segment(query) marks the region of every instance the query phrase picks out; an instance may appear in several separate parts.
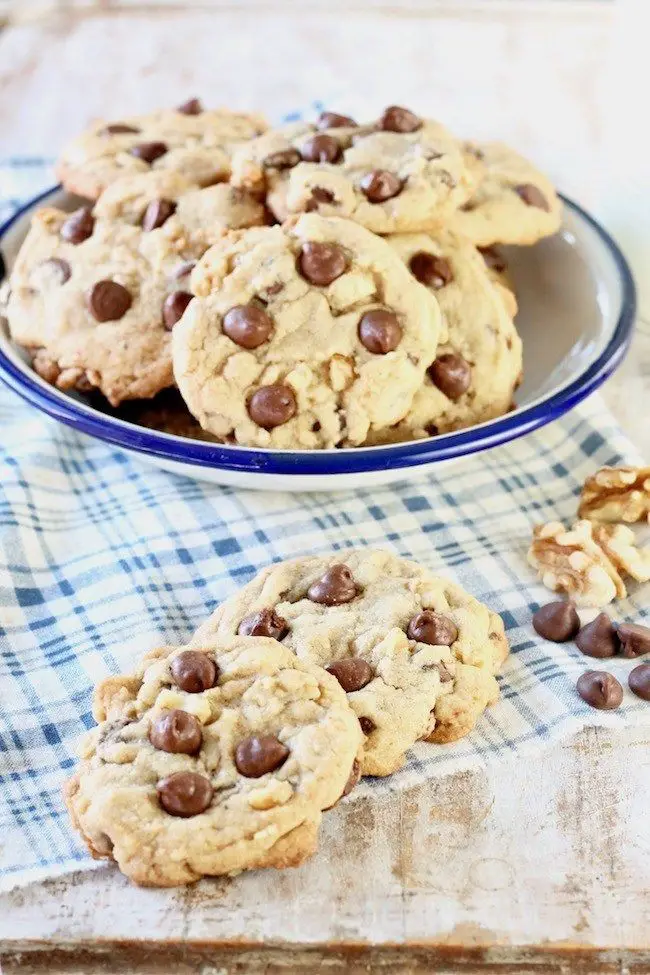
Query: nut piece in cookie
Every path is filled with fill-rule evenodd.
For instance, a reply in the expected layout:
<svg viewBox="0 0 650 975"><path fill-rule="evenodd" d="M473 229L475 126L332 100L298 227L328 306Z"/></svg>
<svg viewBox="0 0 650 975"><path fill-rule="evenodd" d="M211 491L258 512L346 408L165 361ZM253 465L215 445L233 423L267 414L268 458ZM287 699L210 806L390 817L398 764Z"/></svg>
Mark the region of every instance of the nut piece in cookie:
<svg viewBox="0 0 650 975"><path fill-rule="evenodd" d="M546 236L554 234L560 228L562 216L562 204L550 180L523 157L502 143L465 143L464 148L467 165L473 170L479 184L470 198L461 205L450 221L450 228L467 237L480 247L488 247L497 243L529 245Z"/></svg>
<svg viewBox="0 0 650 975"><path fill-rule="evenodd" d="M440 333L440 312L435 298L415 280L388 243L351 221L308 214L282 226L266 227L228 234L205 254L193 272L191 287L196 296L173 332L174 373L185 402L203 427L216 436L252 446L304 449L361 444L372 432L401 420L422 382Z"/></svg>
<svg viewBox="0 0 650 975"><path fill-rule="evenodd" d="M230 639L213 639L193 648L166 648L148 655L133 675L112 677L97 688L94 710L99 726L85 738L81 765L65 791L71 818L95 856L113 859L128 877L145 886L175 886L206 877L262 867L285 867L299 864L314 852L322 811L334 805L349 787L361 745L361 729L336 678L298 658L287 648L269 638L237 636Z"/></svg>
<svg viewBox="0 0 650 975"><path fill-rule="evenodd" d="M586 480L581 493L579 512L580 517L595 521L631 523L648 519L650 515L650 467L604 467L597 471Z"/></svg>
<svg viewBox="0 0 650 975"><path fill-rule="evenodd" d="M418 117L403 107L390 106L377 121L360 126L345 116L323 113L317 123L295 123L267 133L243 146L233 157L233 183L266 194L268 204L279 220L296 213L316 211L324 215L348 218L379 234L425 230L448 216L468 198L475 184L458 143L441 124Z"/></svg>
<svg viewBox="0 0 650 975"><path fill-rule="evenodd" d="M378 550L351 550L323 556L301 558L269 566L231 598L222 603L192 639L192 645L201 646L205 641L229 637L251 626L251 620L276 618L277 639L302 659L326 668L338 680L359 720L365 741L361 774L385 776L402 766L407 752L418 740L451 741L470 732L484 709L499 697L495 676L509 650L501 618L457 586L412 562Z"/></svg>
<svg viewBox="0 0 650 975"><path fill-rule="evenodd" d="M617 567L595 538L590 521L580 520L567 530L560 522L552 522L535 527L533 539L528 555L528 561L538 572L542 583L553 591L567 594L578 606L602 606L626 595L626 588Z"/></svg>

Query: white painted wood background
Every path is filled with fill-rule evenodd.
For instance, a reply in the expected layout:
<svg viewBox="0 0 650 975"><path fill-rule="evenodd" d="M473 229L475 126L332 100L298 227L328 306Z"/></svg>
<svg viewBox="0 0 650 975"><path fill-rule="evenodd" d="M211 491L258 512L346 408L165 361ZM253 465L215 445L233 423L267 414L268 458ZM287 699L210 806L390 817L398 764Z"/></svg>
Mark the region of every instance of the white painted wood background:
<svg viewBox="0 0 650 975"><path fill-rule="evenodd" d="M647 732L608 733L591 730L539 757L460 775L373 805L363 801L340 807L327 816L319 855L298 871L239 877L176 892L134 890L110 868L40 885L0 898L0 946L33 949L20 963L4 959L5 971L38 971L90 971L145 971L144 946L152 953L147 971L205 971L206 958L234 971L236 950L247 951L240 972L266 971L269 963L311 973L325 957L334 971L471 971L574 971L584 962L586 971L650 971L650 740ZM42 4L20 4L20 18L0 33L0 155L52 155L94 115L118 116L199 94L209 103L261 109L274 117L318 99L362 117L395 100L439 117L461 133L504 138L529 153L553 174L560 187L600 215L623 241L645 290L650 251L646 91L640 75L647 59L636 3L589 0L476 0L472 2L277 2L172 5L154 10L144 3L43 15ZM640 327L630 357L603 393L626 430L650 454L650 428L647 422L650 367L650 304L644 289ZM154 940L165 940L166 963L156 968ZM80 950L110 944L111 954L91 959ZM406 950L401 967L389 968L396 950ZM357 946L355 956L337 954L342 945Z"/></svg>

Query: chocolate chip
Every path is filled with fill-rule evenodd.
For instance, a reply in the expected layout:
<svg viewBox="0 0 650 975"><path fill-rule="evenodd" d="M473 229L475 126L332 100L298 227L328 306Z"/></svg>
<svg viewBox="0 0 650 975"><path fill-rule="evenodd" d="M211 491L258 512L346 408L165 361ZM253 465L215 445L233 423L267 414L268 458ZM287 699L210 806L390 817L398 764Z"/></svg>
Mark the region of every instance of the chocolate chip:
<svg viewBox="0 0 650 975"><path fill-rule="evenodd" d="M357 785L361 777L361 764L355 757L350 774L342 793L342 797L348 795Z"/></svg>
<svg viewBox="0 0 650 975"><path fill-rule="evenodd" d="M546 211L550 211L550 207L546 198L539 188L532 184L522 184L514 187L514 190L525 203L530 206L542 209Z"/></svg>
<svg viewBox="0 0 650 975"><path fill-rule="evenodd" d="M182 114L189 115L197 115L202 113L204 109L199 99L197 98L190 98L190 99L178 106L176 111Z"/></svg>
<svg viewBox="0 0 650 975"><path fill-rule="evenodd" d="M496 247L489 247L479 247L478 249L482 256L487 266L494 271L501 274L507 270L507 263Z"/></svg>
<svg viewBox="0 0 650 975"><path fill-rule="evenodd" d="M171 331L176 323L180 320L186 309L193 297L191 293L182 290L178 290L169 294L165 299L163 303L162 312L163 323L166 329Z"/></svg>
<svg viewBox="0 0 650 975"><path fill-rule="evenodd" d="M343 250L335 244L316 242L309 242L303 244L298 261L299 270L302 276L312 283L318 286L327 286L344 273L347 267L347 259Z"/></svg>
<svg viewBox="0 0 650 975"><path fill-rule="evenodd" d="M259 426L268 430L288 422L297 412L297 403L295 395L291 387L281 384L262 386L252 394L248 401L247 408L251 419Z"/></svg>
<svg viewBox="0 0 650 975"><path fill-rule="evenodd" d="M286 635L289 629L287 621L281 617L271 608L265 608L245 617L239 625L237 633L241 635L269 637L279 641Z"/></svg>
<svg viewBox="0 0 650 975"><path fill-rule="evenodd" d="M142 228L145 232L149 232L162 226L166 221L176 210L176 203L168 199L160 198L152 201L147 207L142 219Z"/></svg>
<svg viewBox="0 0 650 975"><path fill-rule="evenodd" d="M202 732L200 723L193 715L179 709L175 709L162 713L152 724L149 731L149 739L155 748L166 752L193 755L199 751L202 743Z"/></svg>
<svg viewBox="0 0 650 975"><path fill-rule="evenodd" d="M396 315L392 312L380 309L374 309L364 314L359 324L358 330L359 340L370 353L384 355L396 349L402 338L402 331Z"/></svg>
<svg viewBox="0 0 650 975"><path fill-rule="evenodd" d="M439 289L450 283L454 277L453 270L450 262L445 258L425 252L418 252L412 256L409 265L411 271L418 281L427 286Z"/></svg>
<svg viewBox="0 0 650 975"><path fill-rule="evenodd" d="M448 353L440 356L434 361L427 371L434 385L446 396L453 401L457 400L470 388L472 374L470 365L459 355L452 353Z"/></svg>
<svg viewBox="0 0 650 975"><path fill-rule="evenodd" d="M282 170L295 167L301 160L300 154L296 149L290 148L291 149L282 150L269 154L263 161L264 168L270 168Z"/></svg>
<svg viewBox="0 0 650 975"><path fill-rule="evenodd" d="M132 147L128 150L130 154L143 161L151 164L157 159L164 155L169 150L165 142L155 141L151 142L140 143Z"/></svg>
<svg viewBox="0 0 650 975"><path fill-rule="evenodd" d="M555 601L541 607L533 614L532 623L535 630L542 637L553 642L565 642L574 638L580 629L580 619L573 603L566 601Z"/></svg>
<svg viewBox="0 0 650 975"><path fill-rule="evenodd" d="M100 133L104 135L121 134L136 134L140 132L140 129L131 125L124 123L118 123L120 122L107 125Z"/></svg>
<svg viewBox="0 0 650 975"><path fill-rule="evenodd" d="M184 262L180 264L174 272L173 277L179 279L186 276L190 274L196 265L197 262L193 260L189 260Z"/></svg>
<svg viewBox="0 0 650 975"><path fill-rule="evenodd" d="M171 815L184 818L192 817L205 811L209 806L213 797L214 791L209 779L197 773L185 771L174 773L157 783L157 792L161 806Z"/></svg>
<svg viewBox="0 0 650 975"><path fill-rule="evenodd" d="M324 134L318 134L305 141L301 148L301 156L304 161L318 163L333 163L341 157L342 153L341 147L338 141L331 136Z"/></svg>
<svg viewBox="0 0 650 975"><path fill-rule="evenodd" d="M621 704L623 697L623 688L619 681L609 673L601 671L587 671L579 677L576 685L578 693L583 700L592 707L603 710L615 709Z"/></svg>
<svg viewBox="0 0 650 975"><path fill-rule="evenodd" d="M620 647L619 651L625 658L634 658L645 655L650 652L650 628L642 625L631 623L620 623L616 628L617 635L620 642Z"/></svg>
<svg viewBox="0 0 650 975"><path fill-rule="evenodd" d="M223 319L222 330L230 339L242 348L255 349L268 340L273 330L273 321L264 309L255 304L237 305L226 313Z"/></svg>
<svg viewBox="0 0 650 975"><path fill-rule="evenodd" d="M650 701L650 664L644 663L634 668L630 673L628 679L629 686L633 693L644 700Z"/></svg>
<svg viewBox="0 0 650 975"><path fill-rule="evenodd" d="M327 111L323 111L319 116L316 124L319 129L350 127L356 127L357 123L350 117L333 112Z"/></svg>
<svg viewBox="0 0 650 975"><path fill-rule="evenodd" d="M425 609L412 618L409 623L406 631L409 638L421 643L437 646L450 646L458 639L458 630L455 624L449 618L430 609Z"/></svg>
<svg viewBox="0 0 650 975"><path fill-rule="evenodd" d="M177 686L188 693L200 693L215 686L219 674L219 670L212 657L205 653L193 650L188 650L182 652L173 658L170 666L171 674Z"/></svg>
<svg viewBox="0 0 650 975"><path fill-rule="evenodd" d="M409 133L419 130L423 124L422 120L416 115L408 109L398 106L391 106L386 108L379 121L379 128L385 131L389 131L403 133Z"/></svg>
<svg viewBox="0 0 650 975"><path fill-rule="evenodd" d="M335 203L335 195L331 190L317 186L312 189L310 200L310 202L312 209L317 207L319 203L331 204Z"/></svg>
<svg viewBox="0 0 650 975"><path fill-rule="evenodd" d="M373 170L363 176L359 184L362 191L370 203L380 203L395 197L400 193L403 187L403 182L393 173L383 170Z"/></svg>
<svg viewBox="0 0 650 975"><path fill-rule="evenodd" d="M119 283L109 280L102 280L91 286L86 295L88 308L95 319L100 322L119 320L130 309L132 302L132 298L128 290Z"/></svg>
<svg viewBox="0 0 650 975"><path fill-rule="evenodd" d="M64 259L53 257L42 262L40 266L48 270L56 281L61 285L67 282L71 276L71 268L69 263Z"/></svg>
<svg viewBox="0 0 650 975"><path fill-rule="evenodd" d="M357 691L366 686L374 677L373 668L364 660L357 657L349 657L334 662L327 667L327 671L335 677L346 693Z"/></svg>
<svg viewBox="0 0 650 975"><path fill-rule="evenodd" d="M351 601L357 596L358 590L351 571L345 564L335 564L322 575L320 579L315 582L309 587L307 595L310 601L325 605L330 606L343 604Z"/></svg>
<svg viewBox="0 0 650 975"><path fill-rule="evenodd" d="M285 762L289 755L289 750L277 737L269 735L252 736L240 742L235 751L235 764L240 773L247 778L258 778L277 769Z"/></svg>
<svg viewBox="0 0 650 975"><path fill-rule="evenodd" d="M373 720L365 716L361 716L359 719L360 726L362 731L365 736L369 735L376 729L376 725Z"/></svg>
<svg viewBox="0 0 650 975"><path fill-rule="evenodd" d="M60 231L60 236L66 241L75 245L79 244L89 238L93 233L95 221L90 208L86 207L81 207L72 214L62 225Z"/></svg>
<svg viewBox="0 0 650 975"><path fill-rule="evenodd" d="M598 658L609 658L614 656L618 649L618 642L616 629L608 615L602 612L591 622L582 627L575 639L576 644L583 654Z"/></svg>

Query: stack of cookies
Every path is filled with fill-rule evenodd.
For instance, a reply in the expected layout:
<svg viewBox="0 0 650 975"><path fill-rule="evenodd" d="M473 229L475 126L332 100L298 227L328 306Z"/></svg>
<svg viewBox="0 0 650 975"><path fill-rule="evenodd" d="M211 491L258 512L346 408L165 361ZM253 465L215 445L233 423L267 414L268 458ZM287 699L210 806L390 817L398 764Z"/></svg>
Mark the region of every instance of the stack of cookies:
<svg viewBox="0 0 650 975"><path fill-rule="evenodd" d="M162 428L227 443L287 449L341 448L420 438L476 424L508 412L521 377L523 349L513 321L518 306L497 244L528 245L559 230L562 206L549 180L505 145L460 142L441 125L394 105L367 125L332 112L270 131L258 116L206 110L194 98L177 109L95 126L65 150L57 168L65 189L87 199L72 215L51 207L37 211L12 273L3 308L13 339L32 352L35 370L58 388L99 392L110 409L135 400L128 417ZM175 417L167 404L156 421L156 395L173 388Z"/></svg>
<svg viewBox="0 0 650 975"><path fill-rule="evenodd" d="M306 557L270 566L215 610L186 647L165 647L147 655L133 673L105 679L95 691L94 712L98 725L83 742L81 767L65 789L69 812L94 857L114 859L125 874L142 885L174 886L209 875L232 874L250 868L295 866L315 852L321 815L352 790L362 775L387 776L402 766L409 748L422 739L435 748L464 736L499 695L495 675L509 652L501 618L456 585L411 562L382 551L364 549L327 556Z"/></svg>

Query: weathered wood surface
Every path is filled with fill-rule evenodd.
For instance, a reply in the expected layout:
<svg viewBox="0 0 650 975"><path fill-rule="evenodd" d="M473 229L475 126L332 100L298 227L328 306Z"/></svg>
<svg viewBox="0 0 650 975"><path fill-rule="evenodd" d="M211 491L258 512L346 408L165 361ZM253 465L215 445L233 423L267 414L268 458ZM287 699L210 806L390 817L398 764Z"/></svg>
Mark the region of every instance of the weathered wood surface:
<svg viewBox="0 0 650 975"><path fill-rule="evenodd" d="M346 804L327 815L318 856L298 870L203 883L179 892L134 890L110 867L0 896L0 938L5 972L257 972L330 970L357 973L375 971L650 972L650 820L648 816L650 734L640 729L615 734L591 730L538 756L452 777L374 804L364 800ZM569 3L436 4L434 11L365 13L357 2L345 13L278 4L235 5L212 11L175 10L64 16L5 29L0 35L0 155L51 155L93 115L138 111L197 93L212 102L259 108L275 116L319 98L359 115L395 100L439 115L460 131L507 138L547 166L567 192L608 217L615 230L617 215L634 212L630 178L615 185L593 161L606 155L612 84L606 73L610 13L606 5ZM650 452L650 432L641 405L649 395L650 325L642 323L631 357L604 393L627 432Z"/></svg>

